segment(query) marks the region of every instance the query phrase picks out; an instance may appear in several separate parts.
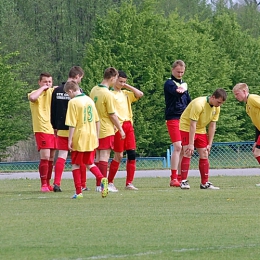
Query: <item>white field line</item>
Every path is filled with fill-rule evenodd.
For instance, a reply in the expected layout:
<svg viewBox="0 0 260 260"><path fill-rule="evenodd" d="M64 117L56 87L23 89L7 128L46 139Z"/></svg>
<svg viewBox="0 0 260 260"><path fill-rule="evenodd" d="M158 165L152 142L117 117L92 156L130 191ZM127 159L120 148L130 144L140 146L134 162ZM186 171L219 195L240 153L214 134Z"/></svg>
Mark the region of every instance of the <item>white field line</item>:
<svg viewBox="0 0 260 260"><path fill-rule="evenodd" d="M80 258L76 258L74 259L70 258L52 259L55 260L90 260L109 259L115 259L132 257L136 257L152 255L159 255L164 253L164 251L160 250L156 251L150 251L142 253L131 254L123 255L100 255L88 257ZM217 251L222 250L232 250L238 248L246 248L259 247L260 245L260 244L251 244L247 245L241 245L221 246L208 247L198 248L188 248L176 249L170 250L170 252L177 253L182 253L194 251L209 251L213 250Z"/></svg>

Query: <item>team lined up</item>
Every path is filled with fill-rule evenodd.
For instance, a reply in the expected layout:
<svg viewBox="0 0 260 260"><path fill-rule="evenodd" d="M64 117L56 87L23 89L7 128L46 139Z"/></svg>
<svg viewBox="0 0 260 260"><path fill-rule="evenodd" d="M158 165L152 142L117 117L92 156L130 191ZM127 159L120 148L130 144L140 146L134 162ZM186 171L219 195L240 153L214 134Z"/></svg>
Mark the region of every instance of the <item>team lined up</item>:
<svg viewBox="0 0 260 260"><path fill-rule="evenodd" d="M124 150L127 154L127 169L126 184L125 188L131 190L137 190L133 183L136 165L136 161L135 152L136 148L134 130L133 125L131 103L136 101L143 96L143 92L127 84L126 85L127 77L123 71L118 71L114 68L110 67L105 70L103 81L92 89L89 97L85 95L79 85L84 75L82 68L78 66L71 67L67 81L62 83L59 87L52 87L52 76L48 73L41 73L38 83L40 88L28 94L33 122L33 129L40 157L39 170L41 182L41 192L47 192L52 191L61 192L61 179L67 157L70 150L74 184L76 192L72 198L83 198L82 191L87 190L86 181L86 168L96 176L96 191L101 192L102 197L106 197L108 191L113 192L118 191L113 182L121 160ZM50 184L52 173L54 156L56 148L58 151L58 157L56 161L54 181L53 185ZM114 158L110 166L108 178L107 177L108 162L112 148L114 151ZM109 87L114 87L114 91L109 91Z"/></svg>
<svg viewBox="0 0 260 260"><path fill-rule="evenodd" d="M40 88L28 94L32 114L33 128L38 150L40 154L39 172L41 181L41 192L47 192L52 191L61 192L61 180L68 154L71 150L72 173L76 192L72 198L83 198L82 191L89 190L86 184L86 168L96 176L96 191L101 192L103 198L109 192L118 192L113 182L125 150L127 155L125 188L131 190L138 190L133 184L136 167L136 144L133 123L133 116L131 104L143 96L143 92L134 87L127 84L127 75L122 71L117 71L114 67L106 68L102 82L92 89L88 98L79 86L84 75L83 69L77 65L70 69L67 81L56 87L52 87L52 76L48 73L41 73L38 83ZM216 129L216 124L220 114L220 106L227 100L227 92L221 88L217 89L209 96L198 97L191 101L187 85L182 78L185 72L185 63L181 60L177 60L172 64L171 77L164 83L165 111L165 119L170 138L174 148L171 158L171 167L170 186L185 189L191 189L187 179L191 158L196 147L199 154L199 170L201 178L200 189L220 189L209 182L209 156ZM238 101L246 103L246 110L256 129L256 136L253 151L255 157L260 164L260 96L249 93L249 87L244 83L239 83L233 87L234 96ZM55 150L59 150L55 166L55 172L53 186L51 182ZM108 173L108 166L111 150L114 150L114 158L110 164ZM113 90L108 89L113 86Z"/></svg>

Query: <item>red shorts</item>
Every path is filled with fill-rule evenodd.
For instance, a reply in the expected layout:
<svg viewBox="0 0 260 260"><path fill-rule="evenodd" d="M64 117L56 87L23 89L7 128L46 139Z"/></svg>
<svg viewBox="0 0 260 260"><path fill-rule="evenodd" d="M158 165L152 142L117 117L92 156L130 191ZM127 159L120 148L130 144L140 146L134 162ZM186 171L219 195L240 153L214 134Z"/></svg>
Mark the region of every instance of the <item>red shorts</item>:
<svg viewBox="0 0 260 260"><path fill-rule="evenodd" d="M57 150L63 150L67 151L69 150L68 147L68 137L64 137L58 136L56 138L57 146Z"/></svg>
<svg viewBox="0 0 260 260"><path fill-rule="evenodd" d="M174 143L180 141L181 141L181 136L179 128L179 121L181 120L177 119L172 119L174 120L167 120L166 123L169 135L170 135L171 142Z"/></svg>
<svg viewBox="0 0 260 260"><path fill-rule="evenodd" d="M194 147L199 148L206 148L208 144L208 141L207 134L199 134L195 133L194 142ZM182 143L182 146L188 145L189 143L189 132L184 131L180 131L182 140L181 139Z"/></svg>
<svg viewBox="0 0 260 260"><path fill-rule="evenodd" d="M256 145L260 146L260 134L257 139Z"/></svg>
<svg viewBox="0 0 260 260"><path fill-rule="evenodd" d="M56 138L54 134L48 134L39 132L35 132L35 137L38 150L39 152L42 149L56 149Z"/></svg>
<svg viewBox="0 0 260 260"><path fill-rule="evenodd" d="M99 145L97 149L100 150L114 149L114 135L110 136L108 136L104 138L100 138L99 141Z"/></svg>
<svg viewBox="0 0 260 260"><path fill-rule="evenodd" d="M136 148L136 144L134 130L133 126L131 122L132 121L125 121L122 126L123 129L125 133L125 139L122 139L119 131L116 132L114 139L114 151L117 152L122 152L126 150L135 150Z"/></svg>
<svg viewBox="0 0 260 260"><path fill-rule="evenodd" d="M71 164L75 164L80 165L82 164L91 165L94 163L95 153L95 151L84 152L72 151L71 154Z"/></svg>

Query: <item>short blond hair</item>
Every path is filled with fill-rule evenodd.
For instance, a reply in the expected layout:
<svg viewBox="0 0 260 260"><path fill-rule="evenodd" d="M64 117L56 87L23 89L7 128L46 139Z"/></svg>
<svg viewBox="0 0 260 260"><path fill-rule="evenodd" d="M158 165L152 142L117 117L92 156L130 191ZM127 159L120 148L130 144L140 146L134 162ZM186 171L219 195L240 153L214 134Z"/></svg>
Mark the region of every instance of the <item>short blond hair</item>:
<svg viewBox="0 0 260 260"><path fill-rule="evenodd" d="M245 83L239 83L234 86L232 91L235 92L233 91L242 90L247 90L245 91L249 92L249 88L247 84Z"/></svg>
<svg viewBox="0 0 260 260"><path fill-rule="evenodd" d="M180 60L176 60L172 65L172 69L176 68L177 66L186 67L185 63L183 62L185 61Z"/></svg>
<svg viewBox="0 0 260 260"><path fill-rule="evenodd" d="M72 90L74 92L80 89L78 84L74 81L67 81L64 86L64 92L68 92L68 90Z"/></svg>

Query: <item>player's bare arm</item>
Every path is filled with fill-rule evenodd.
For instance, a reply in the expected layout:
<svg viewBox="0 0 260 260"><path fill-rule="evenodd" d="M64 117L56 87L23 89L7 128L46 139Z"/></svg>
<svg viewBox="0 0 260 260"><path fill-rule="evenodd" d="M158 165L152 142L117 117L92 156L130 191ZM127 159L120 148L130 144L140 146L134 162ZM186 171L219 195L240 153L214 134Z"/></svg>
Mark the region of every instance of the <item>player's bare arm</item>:
<svg viewBox="0 0 260 260"><path fill-rule="evenodd" d="M124 84L124 87L129 90L133 92L136 98L140 98L144 95L143 92L132 86L128 84Z"/></svg>
<svg viewBox="0 0 260 260"><path fill-rule="evenodd" d="M29 95L29 101L34 102L36 102L39 97L42 93L44 91L48 89L49 88L51 87L49 86L45 85L41 87Z"/></svg>
<svg viewBox="0 0 260 260"><path fill-rule="evenodd" d="M216 129L216 122L210 122L208 129L208 141L209 143L207 147L208 153L209 154L210 154L210 150L212 146L213 141Z"/></svg>
<svg viewBox="0 0 260 260"><path fill-rule="evenodd" d="M122 126L121 126L117 116L114 112L113 114L109 114L110 119L112 122L116 127L120 133L122 139L125 139L125 134L122 128Z"/></svg>
<svg viewBox="0 0 260 260"><path fill-rule="evenodd" d="M189 139L189 143L187 147L186 148L185 153L189 155L190 156L192 156L194 152L194 141L196 130L197 121L191 120L190 119L190 124Z"/></svg>

